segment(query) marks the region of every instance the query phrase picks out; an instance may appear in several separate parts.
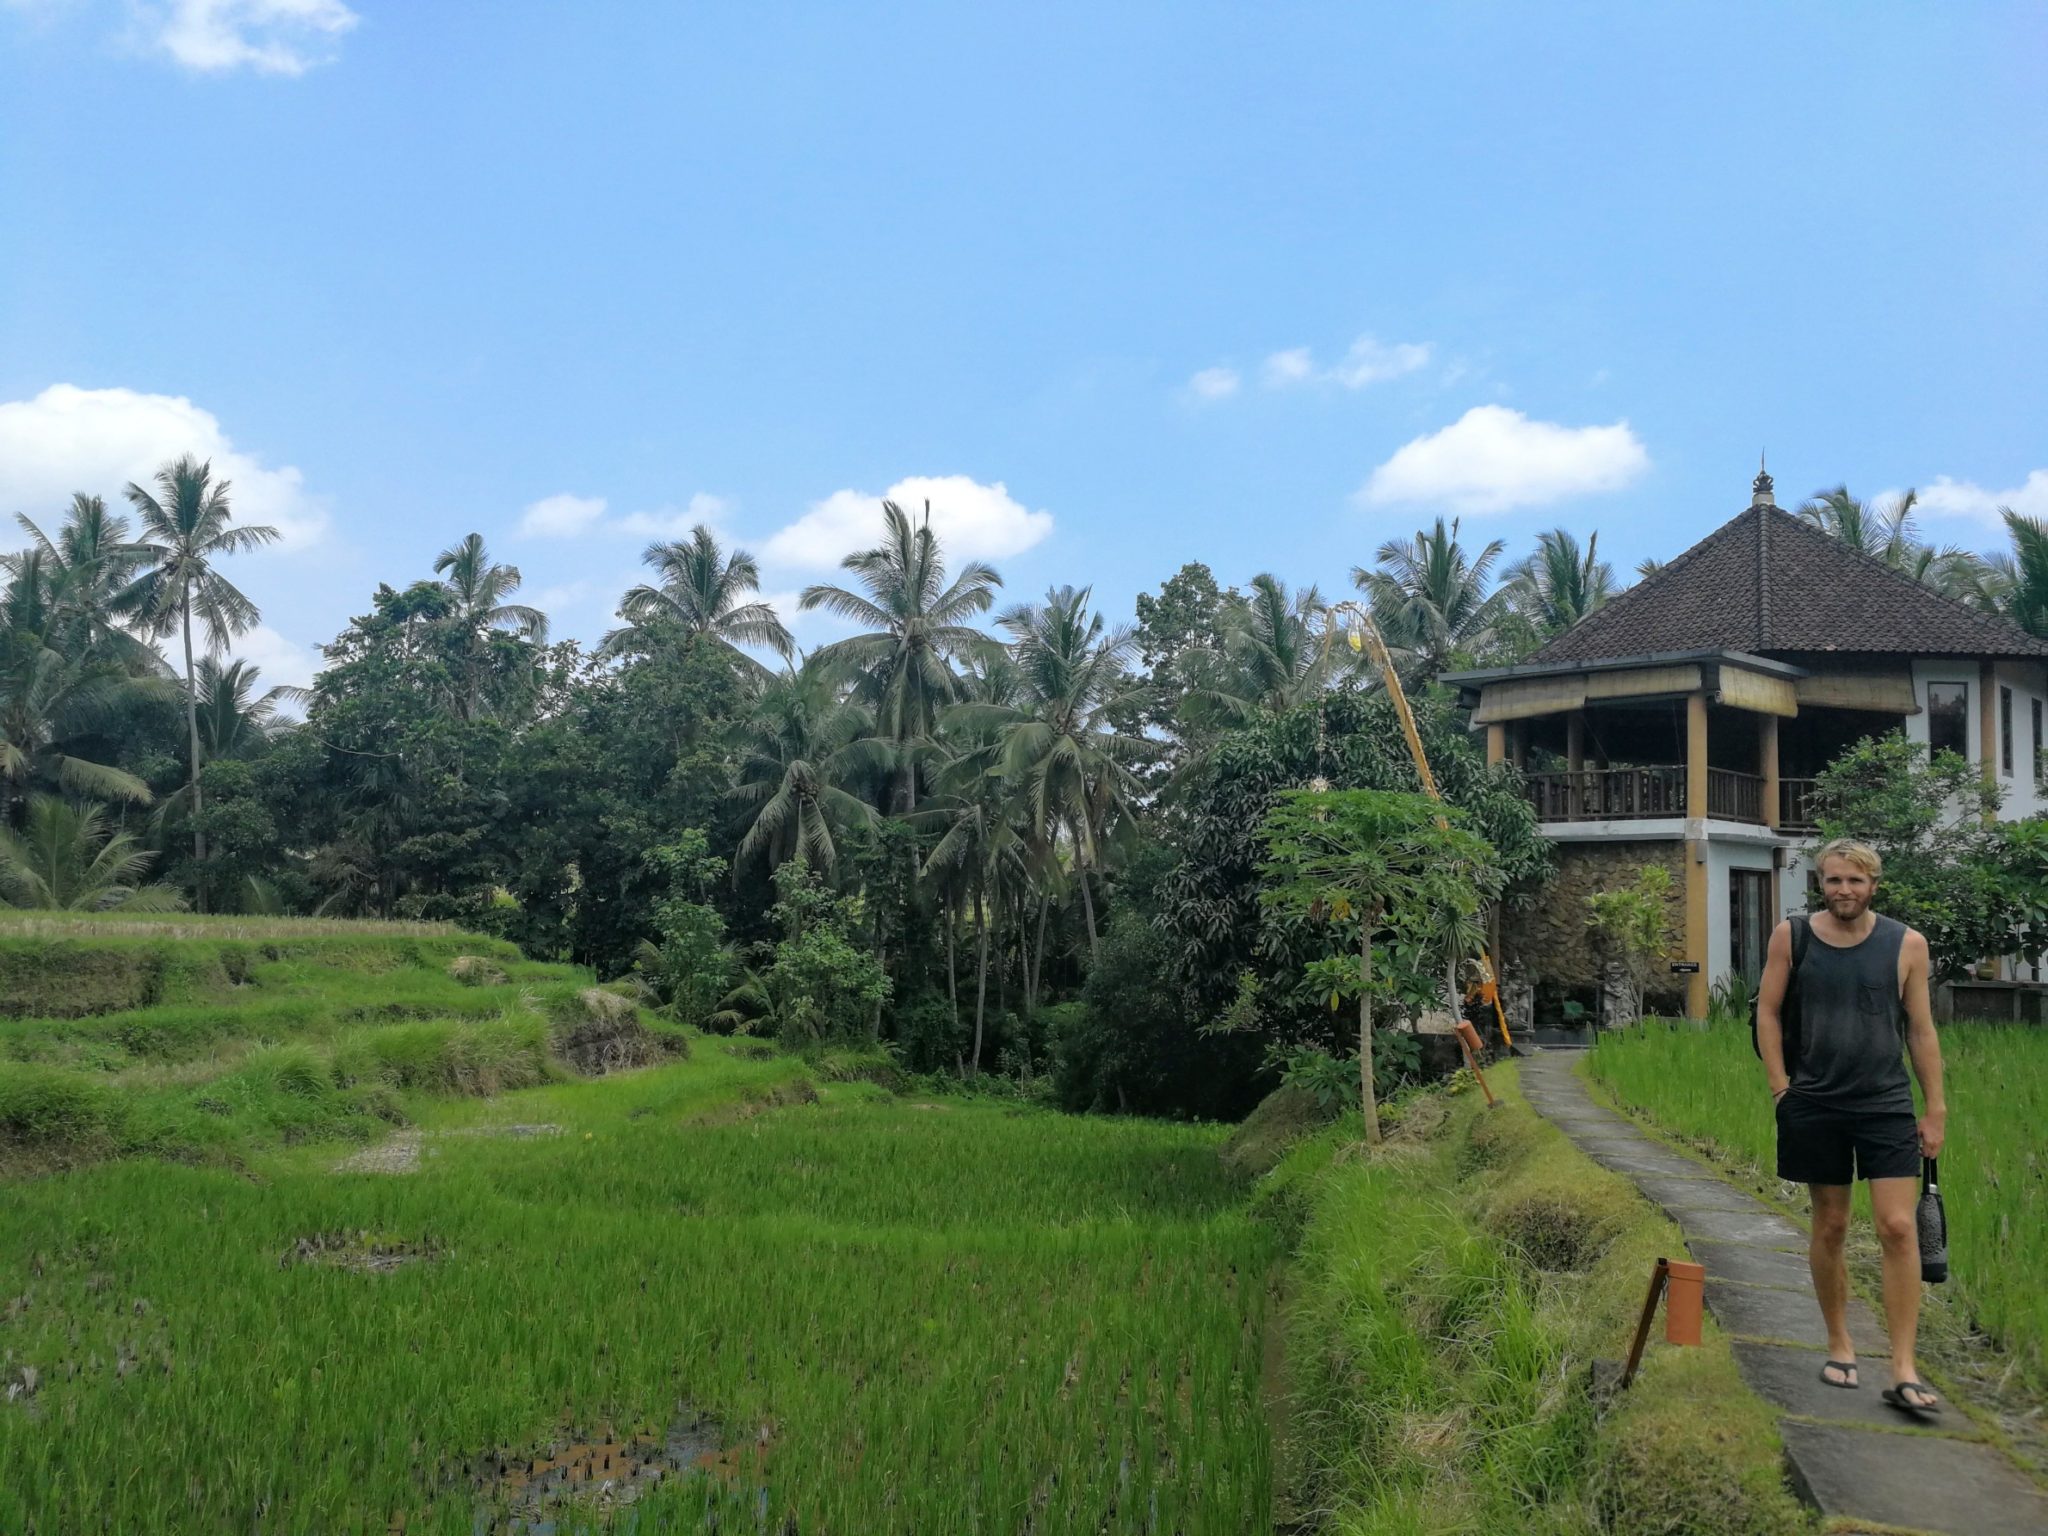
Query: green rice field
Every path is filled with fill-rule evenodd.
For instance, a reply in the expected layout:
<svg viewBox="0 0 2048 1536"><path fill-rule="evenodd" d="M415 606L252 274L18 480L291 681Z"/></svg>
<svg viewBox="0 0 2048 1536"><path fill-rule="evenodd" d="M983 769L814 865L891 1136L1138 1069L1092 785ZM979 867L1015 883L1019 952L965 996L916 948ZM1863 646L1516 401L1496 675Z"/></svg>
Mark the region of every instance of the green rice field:
<svg viewBox="0 0 2048 1536"><path fill-rule="evenodd" d="M782 1533L1248 1532L1266 1521L1272 1476L1260 1381L1277 1236L1250 1217L1207 1128L1068 1117L999 1103L901 1096L741 1042L673 1037L628 1006L590 1000L589 979L447 931L365 935L347 927L233 933L183 918L180 933L0 932L0 997L34 998L40 1014L0 1020L0 1264L0 1531L14 1533L761 1531ZM98 1011L57 1017L63 990L38 946L61 945ZM597 1012L634 1070L598 1070L572 1053ZM448 969L463 954L488 959L503 975L458 982Z"/></svg>
<svg viewBox="0 0 2048 1536"><path fill-rule="evenodd" d="M2048 1031L1961 1022L1940 1030L1949 1118L1940 1174L1950 1227L1951 1293L2014 1360L2037 1390L2048 1390L2048 1296L2040 1284L2048 1263ZM1745 1026L1727 1023L1705 1028L1654 1022L1637 1029L1601 1036L1589 1069L1621 1102L1676 1135L1740 1164L1759 1179L1767 1179L1774 1168L1775 1132L1770 1100ZM1859 1220L1867 1219L1867 1198L1858 1190Z"/></svg>

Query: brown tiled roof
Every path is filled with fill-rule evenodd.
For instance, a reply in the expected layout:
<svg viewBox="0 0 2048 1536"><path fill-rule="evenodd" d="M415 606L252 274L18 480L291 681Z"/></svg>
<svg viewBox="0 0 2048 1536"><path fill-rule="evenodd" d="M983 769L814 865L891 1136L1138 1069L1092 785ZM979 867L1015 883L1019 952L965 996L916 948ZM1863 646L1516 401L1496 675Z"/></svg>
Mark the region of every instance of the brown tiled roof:
<svg viewBox="0 0 2048 1536"><path fill-rule="evenodd" d="M1829 652L1899 655L2048 656L2048 644L2007 621L1980 613L1774 506L1753 506L1647 578L1623 592L1527 659L1531 663L1588 662L1667 651L1732 650L1754 653Z"/></svg>

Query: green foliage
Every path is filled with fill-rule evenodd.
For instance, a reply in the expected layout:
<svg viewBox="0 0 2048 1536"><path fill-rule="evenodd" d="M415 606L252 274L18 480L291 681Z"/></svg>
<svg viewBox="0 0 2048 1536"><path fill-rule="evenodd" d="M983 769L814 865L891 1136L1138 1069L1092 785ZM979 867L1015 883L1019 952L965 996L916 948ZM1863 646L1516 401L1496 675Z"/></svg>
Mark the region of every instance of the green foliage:
<svg viewBox="0 0 2048 1536"><path fill-rule="evenodd" d="M1859 742L1818 776L1814 803L1820 841L1851 835L1875 846L1885 865L1875 905L1879 910L1921 931L1927 937L1935 979L1952 980L1984 957L2014 950L2014 899L2033 895L2032 907L2048 904L2048 884L2018 891L2007 870L2007 849L2031 846L2027 838L2014 845L2004 826L1992 820L2001 798L1998 787L1955 753L1929 754L1926 748L1895 734Z"/></svg>
<svg viewBox="0 0 2048 1536"><path fill-rule="evenodd" d="M891 991L891 981L875 956L852 941L865 915L861 898L837 896L798 860L780 866L773 877L778 898L771 914L785 936L766 949L764 964L750 969L711 1020L716 1024L775 1035L791 1047L829 1040L872 1038L874 1024Z"/></svg>
<svg viewBox="0 0 2048 1536"><path fill-rule="evenodd" d="M650 850L646 859L667 879L668 893L655 904L653 919L658 941L642 945L635 969L651 987L666 1013L684 1024L704 1024L728 990L734 960L725 943L725 919L704 899L724 876L728 861L710 853L706 834L691 827L680 832L674 840Z"/></svg>
<svg viewBox="0 0 2048 1536"><path fill-rule="evenodd" d="M1627 1019L1614 1022L1631 1023L1642 1016L1644 993L1660 958L1667 952L1671 939L1672 923L1669 902L1673 882L1668 868L1662 864L1641 866L1631 884L1594 892L1586 898L1588 926L1594 929L1610 958L1619 964L1630 983L1630 1011Z"/></svg>

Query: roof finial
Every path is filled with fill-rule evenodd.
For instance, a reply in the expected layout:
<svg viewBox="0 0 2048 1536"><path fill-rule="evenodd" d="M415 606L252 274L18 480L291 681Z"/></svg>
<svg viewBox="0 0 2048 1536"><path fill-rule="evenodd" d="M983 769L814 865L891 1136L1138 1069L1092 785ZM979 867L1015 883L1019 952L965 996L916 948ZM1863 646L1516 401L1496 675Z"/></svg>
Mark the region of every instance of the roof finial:
<svg viewBox="0 0 2048 1536"><path fill-rule="evenodd" d="M1766 507L1775 506L1773 495L1774 483L1765 466L1765 455L1760 450L1760 465L1758 474L1753 482L1753 490L1752 507Z"/></svg>

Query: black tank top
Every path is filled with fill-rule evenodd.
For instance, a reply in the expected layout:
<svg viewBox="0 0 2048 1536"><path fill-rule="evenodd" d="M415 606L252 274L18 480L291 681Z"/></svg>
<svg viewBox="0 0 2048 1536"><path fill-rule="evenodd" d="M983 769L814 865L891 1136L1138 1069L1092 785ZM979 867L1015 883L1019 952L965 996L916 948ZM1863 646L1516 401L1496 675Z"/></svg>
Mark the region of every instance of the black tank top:
<svg viewBox="0 0 2048 1536"><path fill-rule="evenodd" d="M1879 914L1872 932L1857 944L1838 948L1814 934L1799 968L1799 1054L1791 1088L1803 1097L1825 1107L1851 1113L1913 1111L1914 1103L1904 1058L1905 1020L1899 980L1899 959L1907 927L1896 920Z"/></svg>

